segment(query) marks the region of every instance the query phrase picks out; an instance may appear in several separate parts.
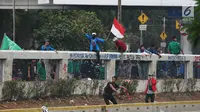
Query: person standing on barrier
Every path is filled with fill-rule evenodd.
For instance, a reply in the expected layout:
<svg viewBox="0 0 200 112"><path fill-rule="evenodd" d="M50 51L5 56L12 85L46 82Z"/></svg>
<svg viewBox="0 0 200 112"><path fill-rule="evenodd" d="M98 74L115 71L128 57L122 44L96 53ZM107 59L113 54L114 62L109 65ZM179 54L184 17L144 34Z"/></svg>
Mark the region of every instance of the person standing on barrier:
<svg viewBox="0 0 200 112"><path fill-rule="evenodd" d="M104 39L98 38L96 35L96 33L92 33L92 35L86 34L84 34L86 38L90 41L90 51L92 51L96 52L97 62L97 66L100 66L100 48L98 44L99 42L102 43L104 42ZM83 33L85 33L84 30L83 31L82 29Z"/></svg>
<svg viewBox="0 0 200 112"><path fill-rule="evenodd" d="M153 76L155 75L151 74L153 75L149 75L149 77L147 85L145 91L146 97L145 98L145 102L148 103L149 101L149 97L152 103L153 101L154 103L155 98L156 86L156 80Z"/></svg>
<svg viewBox="0 0 200 112"><path fill-rule="evenodd" d="M115 36L113 40L115 43L115 45L119 53L120 51L121 55L122 53L126 52L127 49L127 45L121 40L120 40L116 37Z"/></svg>
<svg viewBox="0 0 200 112"><path fill-rule="evenodd" d="M124 89L124 91L128 91L127 90L126 88L122 86L118 86L116 83L116 82L118 78L117 76L113 76L112 78L112 82L108 82L108 83L104 89L104 93L103 94L104 100L106 104L107 105L111 104L109 102L110 100L113 104L117 104L117 102L113 95L114 92L118 93L116 94L119 95L118 91L116 90L120 88Z"/></svg>

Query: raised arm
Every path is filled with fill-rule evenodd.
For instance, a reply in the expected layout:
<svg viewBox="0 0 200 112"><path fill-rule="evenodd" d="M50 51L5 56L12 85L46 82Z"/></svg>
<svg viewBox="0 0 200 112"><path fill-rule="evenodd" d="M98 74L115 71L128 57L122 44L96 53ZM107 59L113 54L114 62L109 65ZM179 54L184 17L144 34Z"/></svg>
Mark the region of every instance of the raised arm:
<svg viewBox="0 0 200 112"><path fill-rule="evenodd" d="M98 42L99 42L103 43L104 41L104 39L98 38L96 38Z"/></svg>
<svg viewBox="0 0 200 112"><path fill-rule="evenodd" d="M88 34L84 34L87 39L91 40L93 38Z"/></svg>

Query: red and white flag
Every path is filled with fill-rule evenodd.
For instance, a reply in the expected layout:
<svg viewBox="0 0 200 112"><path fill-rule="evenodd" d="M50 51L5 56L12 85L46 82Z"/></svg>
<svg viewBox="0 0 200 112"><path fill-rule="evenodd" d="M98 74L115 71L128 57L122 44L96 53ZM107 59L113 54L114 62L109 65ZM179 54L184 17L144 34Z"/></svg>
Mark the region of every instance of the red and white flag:
<svg viewBox="0 0 200 112"><path fill-rule="evenodd" d="M124 37L125 29L117 20L115 17L114 20L111 30L111 32L118 38L123 38Z"/></svg>

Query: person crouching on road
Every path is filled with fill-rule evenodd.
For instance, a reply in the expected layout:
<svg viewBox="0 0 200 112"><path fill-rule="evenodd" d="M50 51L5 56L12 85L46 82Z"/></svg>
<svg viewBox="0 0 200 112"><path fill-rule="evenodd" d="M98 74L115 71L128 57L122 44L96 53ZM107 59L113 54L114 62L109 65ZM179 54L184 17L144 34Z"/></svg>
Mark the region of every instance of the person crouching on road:
<svg viewBox="0 0 200 112"><path fill-rule="evenodd" d="M145 98L145 102L148 103L149 101L149 97L152 103L153 101L154 103L155 98L156 86L156 79L152 76L154 75L149 75L149 77L145 92L146 96Z"/></svg>
<svg viewBox="0 0 200 112"><path fill-rule="evenodd" d="M108 82L105 88L104 89L104 93L103 94L104 100L107 106L108 104L109 106L109 102L110 100L113 104L117 104L117 102L113 95L114 92L118 93L116 94L119 95L118 91L116 90L120 88L124 89L124 91L128 91L127 90L126 88L122 86L118 86L116 83L116 82L118 78L117 76L113 76L112 78L112 82Z"/></svg>

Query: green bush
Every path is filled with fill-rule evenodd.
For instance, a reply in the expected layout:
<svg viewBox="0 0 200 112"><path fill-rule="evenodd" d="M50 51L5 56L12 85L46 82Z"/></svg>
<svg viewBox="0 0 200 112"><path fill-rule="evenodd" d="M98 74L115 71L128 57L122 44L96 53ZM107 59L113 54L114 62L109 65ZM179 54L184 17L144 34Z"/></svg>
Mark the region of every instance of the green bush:
<svg viewBox="0 0 200 112"><path fill-rule="evenodd" d="M61 79L63 80L59 80L55 82L54 82L51 80L49 80L45 82L38 81L32 82L12 81L7 81L4 83L2 91L3 95L2 99L5 100L12 100L21 99L38 98L43 98L47 96L64 97L71 95L74 91L75 87L75 84L76 80L75 79L71 79L65 80ZM26 92L25 89L26 91L25 85L27 85L28 87ZM28 83L31 83L32 86L29 86L28 85Z"/></svg>
<svg viewBox="0 0 200 112"><path fill-rule="evenodd" d="M25 95L24 88L25 88L25 84L20 81L7 81L5 82L4 83L2 91L3 99L4 100L11 100L24 98L23 96Z"/></svg>
<svg viewBox="0 0 200 112"><path fill-rule="evenodd" d="M62 79L63 80L58 80L60 81L55 82L55 84L53 84L50 88L50 90L51 96L60 97L65 97L70 95L74 92L76 79L68 79L67 81Z"/></svg>
<svg viewBox="0 0 200 112"><path fill-rule="evenodd" d="M128 91L129 94L134 93L135 93L138 85L138 81L136 80L133 80L129 81L124 81L122 82L122 86L126 87Z"/></svg>

